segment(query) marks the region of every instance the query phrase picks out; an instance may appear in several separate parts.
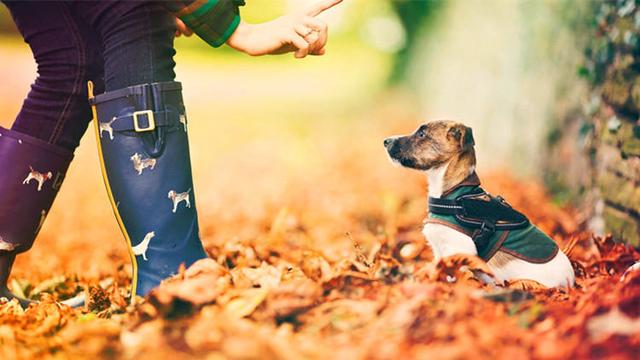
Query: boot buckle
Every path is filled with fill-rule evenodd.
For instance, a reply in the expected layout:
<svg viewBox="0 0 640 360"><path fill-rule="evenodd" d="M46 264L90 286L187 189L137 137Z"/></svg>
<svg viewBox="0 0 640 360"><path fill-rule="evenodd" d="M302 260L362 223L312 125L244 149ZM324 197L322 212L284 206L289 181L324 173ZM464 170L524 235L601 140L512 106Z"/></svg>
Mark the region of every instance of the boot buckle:
<svg viewBox="0 0 640 360"><path fill-rule="evenodd" d="M136 132L146 132L155 130L156 126L153 110L144 110L142 111L136 111L132 113L133 118L134 128ZM146 114L147 120L147 127L140 127L139 116L145 116Z"/></svg>

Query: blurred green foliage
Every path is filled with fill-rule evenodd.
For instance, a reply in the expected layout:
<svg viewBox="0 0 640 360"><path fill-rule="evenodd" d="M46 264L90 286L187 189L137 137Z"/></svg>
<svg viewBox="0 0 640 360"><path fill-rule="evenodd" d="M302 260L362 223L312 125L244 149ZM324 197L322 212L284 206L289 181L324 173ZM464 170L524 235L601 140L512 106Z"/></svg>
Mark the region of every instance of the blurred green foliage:
<svg viewBox="0 0 640 360"><path fill-rule="evenodd" d="M389 57L391 61L388 78L390 84L396 85L406 80L408 67L419 39L431 17L444 1L430 0L348 0L326 15L331 22L332 12L341 12L338 26L331 28L331 41L329 51L342 51L350 48L359 49L366 52L374 51L378 56ZM363 30L370 19L376 17L383 17L392 19L399 22L403 29L406 41L402 47L391 53L381 51L370 44L367 40L367 36ZM245 6L241 7L241 15L244 21L252 23L262 22L271 20L287 12L293 5L299 6L301 2L281 0L252 0ZM176 46L179 50L202 54L203 60L212 61L209 55L215 52L216 58L228 61L235 61L245 56L224 45L214 50L195 36L188 39L180 39L176 42ZM4 41L12 37L20 38L9 12L5 6L0 5L0 34ZM261 59L265 61L282 61L282 57L272 60Z"/></svg>
<svg viewBox="0 0 640 360"><path fill-rule="evenodd" d="M407 79L408 68L416 47L419 46L419 40L433 16L445 1L427 0L418 1L412 0L391 0L392 7L397 14L404 29L406 36L406 41L404 46L395 54L393 66L389 78L389 82L393 85L403 82Z"/></svg>
<svg viewBox="0 0 640 360"><path fill-rule="evenodd" d="M0 4L0 34L8 34L17 35L17 31L14 23L8 10L4 5Z"/></svg>

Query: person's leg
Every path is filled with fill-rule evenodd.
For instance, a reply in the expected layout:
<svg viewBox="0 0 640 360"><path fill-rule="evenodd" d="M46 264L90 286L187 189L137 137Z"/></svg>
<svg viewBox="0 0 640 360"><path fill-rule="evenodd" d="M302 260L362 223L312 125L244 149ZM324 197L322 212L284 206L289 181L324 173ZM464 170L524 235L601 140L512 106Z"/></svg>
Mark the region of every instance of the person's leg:
<svg viewBox="0 0 640 360"><path fill-rule="evenodd" d="M7 1L6 3L21 34L30 47L37 65L38 75L13 124L12 130L35 137L53 145L60 146L72 151L76 148L91 119L91 111L87 101L86 82L90 73L92 78L102 78L102 61L97 36L82 19L75 17L70 8L71 4L60 1L26 2L21 1Z"/></svg>
<svg viewBox="0 0 640 360"><path fill-rule="evenodd" d="M91 116L83 84L90 73L100 73L99 51L90 51L88 45L93 40L87 25L75 23L67 4L60 2L6 2L19 30L31 48L38 67L38 75L10 131L0 127L0 184L3 194L0 198L0 297L12 297L5 286L16 254L26 251L31 247L42 225L60 187L79 141L86 128Z"/></svg>
<svg viewBox="0 0 640 360"><path fill-rule="evenodd" d="M149 83L173 81L175 77L173 56L175 55L174 44L175 25L173 16L169 14L161 3L149 1L126 2L118 1L102 1L98 3L85 2L77 3L77 10L80 15L87 20L99 35L103 46L103 53L105 73L105 91L111 91L121 89L129 86Z"/></svg>
<svg viewBox="0 0 640 360"><path fill-rule="evenodd" d="M179 82L174 82L173 41L175 30L174 19L161 4L154 2L102 2L97 4L85 3L88 17L100 35L104 48L106 92L91 99L97 113L96 128L105 182L115 215L129 246L133 267L132 294L145 295L164 279L176 273L181 264L189 265L207 256L200 241L190 162L185 111Z"/></svg>

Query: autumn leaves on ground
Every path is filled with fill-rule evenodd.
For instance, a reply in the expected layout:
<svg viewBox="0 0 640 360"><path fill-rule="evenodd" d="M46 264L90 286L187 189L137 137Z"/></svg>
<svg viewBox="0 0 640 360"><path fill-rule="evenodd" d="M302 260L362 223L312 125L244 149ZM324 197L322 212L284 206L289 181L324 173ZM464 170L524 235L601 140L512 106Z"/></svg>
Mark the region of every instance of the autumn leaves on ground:
<svg viewBox="0 0 640 360"><path fill-rule="evenodd" d="M359 88L367 88L367 74L375 72L376 62L358 62L362 69L341 79L319 76L331 72L330 64L317 63L312 71L298 72L297 62L284 80L276 75L268 79L255 74L278 74L267 69L207 67L193 63L178 70L189 111L195 183L202 238L211 259L197 263L133 305L127 305L130 265L100 181L93 139L86 136L53 211L32 251L19 257L10 286L13 291L41 302L25 310L13 303L0 304L0 358L149 358L269 359L512 358L632 358L640 346L640 271L626 270L640 259L640 253L609 238L595 238L584 229L586 220L576 211L556 207L539 183L511 175L508 171L478 171L487 190L506 198L557 241L572 259L578 278L575 290L520 289L524 284L493 288L477 282L471 270L487 268L478 258L459 256L431 265L431 254L419 230L426 211L426 181L420 174L391 166L383 152L383 137L412 130L420 120L398 99L379 95L369 104L343 105L349 99L372 95L354 91L347 79L358 79ZM89 300L86 307L74 310L55 302L84 291ZM28 70L8 79L7 88L26 90L32 73ZM20 99L11 93L14 104L0 103L1 113L14 114ZM14 62L28 61L28 54L19 50L3 52ZM304 91L296 91L299 80L315 84ZM342 81L342 86L331 92L316 90L316 84L325 90ZM270 92L264 92L277 80L281 86ZM11 118L1 120L6 127Z"/></svg>
<svg viewBox="0 0 640 360"><path fill-rule="evenodd" d="M489 190L502 193L567 249L579 276L575 290L490 288L473 279L470 269L483 268L482 260L463 256L446 259L434 268L429 267L431 255L419 231L424 211L424 190L420 180L385 175L401 170L386 166L377 168L351 148L327 152L334 161L331 168L318 167L294 176L287 186L273 185L271 203L253 211L247 202L268 203L251 196L251 179L237 181L239 198L224 200L232 215L203 217L203 238L212 260L200 261L133 306L127 306L128 266L122 256L99 264L105 271L100 277L84 277L82 273L58 277L15 278L11 288L42 302L24 311L14 303L0 305L0 357L119 358L285 358L428 358L586 358L607 355L631 358L640 344L638 324L640 288L640 271L622 272L640 258L640 254L609 239L594 238L581 230L575 213L554 207L538 184L513 178L505 173L482 174ZM84 290L90 300L84 309L72 310L54 301ZM50 256L78 256L48 248ZM40 260L33 259L19 266L37 268ZM263 176L277 176L273 170Z"/></svg>

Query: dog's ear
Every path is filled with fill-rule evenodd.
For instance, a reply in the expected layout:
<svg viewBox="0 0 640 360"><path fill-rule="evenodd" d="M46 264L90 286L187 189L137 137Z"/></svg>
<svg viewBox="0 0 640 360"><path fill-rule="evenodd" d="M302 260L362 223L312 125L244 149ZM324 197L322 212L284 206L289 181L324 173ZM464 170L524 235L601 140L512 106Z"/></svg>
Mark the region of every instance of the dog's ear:
<svg viewBox="0 0 640 360"><path fill-rule="evenodd" d="M455 141L459 142L461 150L467 150L475 145L475 142L473 137L472 128L462 125L457 125L450 128L447 134L452 137Z"/></svg>
<svg viewBox="0 0 640 360"><path fill-rule="evenodd" d="M471 148L475 145L475 141L473 135L472 129L468 126L464 126L464 135L462 136L461 147L462 149L467 150Z"/></svg>

